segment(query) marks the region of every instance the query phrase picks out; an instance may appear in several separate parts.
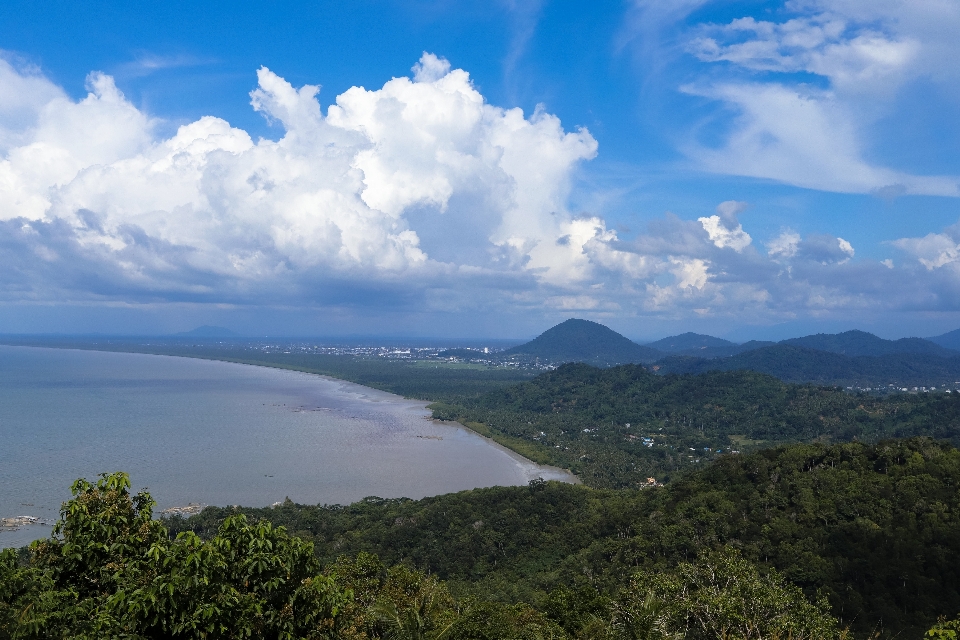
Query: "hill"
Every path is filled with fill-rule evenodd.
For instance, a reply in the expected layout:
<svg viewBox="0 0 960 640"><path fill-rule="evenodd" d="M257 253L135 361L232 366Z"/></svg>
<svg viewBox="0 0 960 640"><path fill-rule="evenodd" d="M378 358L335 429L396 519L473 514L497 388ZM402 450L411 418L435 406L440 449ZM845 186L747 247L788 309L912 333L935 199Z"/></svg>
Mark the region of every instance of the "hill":
<svg viewBox="0 0 960 640"><path fill-rule="evenodd" d="M927 340L945 348L957 350L960 350L960 328L935 337L927 338Z"/></svg>
<svg viewBox="0 0 960 640"><path fill-rule="evenodd" d="M551 483L481 489L418 500L370 498L349 506L310 506L287 503L275 508L241 510L252 520L266 519L314 542L321 560L330 563L343 554L376 553L387 563L407 563L449 581L453 592L505 602L528 602L560 619L619 594L636 570L662 574L706 550L734 545L751 561L779 571L813 597L819 592L828 598L832 613L853 628L855 638L918 638L940 615L953 616L960 607L960 494L956 490L960 453L949 445L918 439L877 444L797 445L738 456L728 456L665 487L639 491L613 491ZM191 530L208 539L236 509L210 508L189 519L169 521L171 532Z"/></svg>
<svg viewBox="0 0 960 640"><path fill-rule="evenodd" d="M570 469L588 486L600 488L642 487L650 476L665 481L729 452L800 441L876 441L886 437L931 436L960 442L960 394L899 394L882 397L849 393L837 388L787 384L772 376L752 371L714 371L693 375L654 375L639 364L600 369L580 363L570 363L525 382L479 395L431 405L436 419L457 421L538 462Z"/></svg>
<svg viewBox="0 0 960 640"><path fill-rule="evenodd" d="M826 384L862 388L907 388L920 387L957 388L956 382L960 380L960 354L949 357L926 353L894 353L878 356L851 356L789 344L780 343L724 358L712 359L673 356L658 361L651 368L660 374L677 373L702 373L708 371L750 370L774 376L786 382ZM949 354L956 353L944 349Z"/></svg>
<svg viewBox="0 0 960 640"><path fill-rule="evenodd" d="M775 343L766 341L750 341L746 343L739 344L711 336L693 333L685 333L644 345L672 355L712 359L728 357Z"/></svg>
<svg viewBox="0 0 960 640"><path fill-rule="evenodd" d="M690 350L710 348L724 348L737 346L736 343L726 340L707 335L688 332L683 334L672 336L653 342L645 344L644 346L668 353L684 352Z"/></svg>
<svg viewBox="0 0 960 640"><path fill-rule="evenodd" d="M582 362L602 367L612 366L629 363L652 362L663 356L661 352L635 343L618 333L599 323L580 319L570 319L549 329L531 341L503 352L503 357L519 359L534 359L549 363Z"/></svg>
<svg viewBox="0 0 960 640"><path fill-rule="evenodd" d="M960 352L955 351L921 338L904 338L896 340L886 340L864 331L853 330L836 334L819 334L785 340L778 344L802 347L850 356L879 356L904 353L940 356L944 357L959 356Z"/></svg>

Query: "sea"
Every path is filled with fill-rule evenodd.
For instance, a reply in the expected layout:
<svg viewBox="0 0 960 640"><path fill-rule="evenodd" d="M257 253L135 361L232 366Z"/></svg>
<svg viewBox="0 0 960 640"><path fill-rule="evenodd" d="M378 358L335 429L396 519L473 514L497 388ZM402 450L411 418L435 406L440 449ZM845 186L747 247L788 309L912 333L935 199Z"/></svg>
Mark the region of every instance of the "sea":
<svg viewBox="0 0 960 640"><path fill-rule="evenodd" d="M50 534L63 502L70 498L70 486L78 477L94 481L101 473L124 471L130 475L133 491L148 490L158 504L154 512L191 505L237 505L263 507L288 499L305 504L347 504L369 496L417 498L494 485L523 485L538 477L575 482L575 477L562 469L540 466L455 423L433 422L425 403L327 377L279 369L180 357L0 345L0 519L28 516L41 524L0 528L0 548L21 546Z"/></svg>

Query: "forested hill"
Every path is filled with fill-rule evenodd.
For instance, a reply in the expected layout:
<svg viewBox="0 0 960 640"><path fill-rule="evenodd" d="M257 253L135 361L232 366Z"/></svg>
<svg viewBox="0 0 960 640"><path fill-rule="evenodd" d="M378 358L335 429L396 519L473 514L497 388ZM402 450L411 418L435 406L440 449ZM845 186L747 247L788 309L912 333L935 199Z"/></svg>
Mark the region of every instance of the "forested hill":
<svg viewBox="0 0 960 640"><path fill-rule="evenodd" d="M784 340L778 344L796 346L850 356L881 356L893 354L915 354L934 355L942 357L954 357L960 354L954 350L943 347L931 341L920 338L904 338L896 340L886 340L864 331L852 330L836 334L818 334Z"/></svg>
<svg viewBox="0 0 960 640"><path fill-rule="evenodd" d="M837 388L787 384L771 376L750 371L711 372L695 375L653 375L639 364L601 369L582 364L567 364L527 382L489 392L484 395L431 405L436 418L457 420L538 461L571 469L586 484L596 487L630 487L647 482L647 478L668 479L683 469L698 466L724 453L790 442L817 441L877 441L883 438L927 435L960 443L960 394L895 395L881 398L865 394L851 394Z"/></svg>
<svg viewBox="0 0 960 640"><path fill-rule="evenodd" d="M893 353L877 356L852 356L787 344L778 344L741 353L727 358L709 359L677 356L661 359L651 367L659 373L699 373L709 371L731 371L745 369L768 374L787 382L827 384L862 388L883 389L923 386L957 388L956 381L960 380L960 355L948 357L922 353Z"/></svg>
<svg viewBox="0 0 960 640"><path fill-rule="evenodd" d="M651 362L662 356L662 352L639 345L605 326L591 321L576 319L570 319L549 329L530 342L515 347L504 352L503 356L508 359L535 359L548 363L583 362L599 366L609 366L626 363Z"/></svg>
<svg viewBox="0 0 960 640"><path fill-rule="evenodd" d="M729 455L669 486L641 491L612 491L550 483L521 487L481 489L415 501L370 499L349 506L317 507L288 504L268 509L243 509L249 517L269 520L313 541L325 563L361 552L377 553L388 564L404 562L450 581L455 593L508 602L527 602L551 614L575 632L592 616L605 618L608 604L617 599L637 570L668 576L678 563L727 545L740 549L744 557L767 568L776 568L813 598L819 592L828 598L833 614L852 627L856 637L917 638L940 616L954 617L960 608L960 452L948 445L919 439L879 444L797 445L749 454ZM197 517L170 522L174 531L190 529L208 538L232 509L207 509Z"/></svg>

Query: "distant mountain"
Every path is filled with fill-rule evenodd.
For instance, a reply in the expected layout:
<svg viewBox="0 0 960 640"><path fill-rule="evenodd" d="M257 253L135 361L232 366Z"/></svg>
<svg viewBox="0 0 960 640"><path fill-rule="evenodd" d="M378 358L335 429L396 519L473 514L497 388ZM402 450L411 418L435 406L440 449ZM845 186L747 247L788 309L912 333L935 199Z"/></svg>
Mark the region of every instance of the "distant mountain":
<svg viewBox="0 0 960 640"><path fill-rule="evenodd" d="M730 341L707 335L688 332L678 335L669 337L650 343L644 345L645 347L656 349L663 352L671 353L715 347L733 347L738 345Z"/></svg>
<svg viewBox="0 0 960 640"><path fill-rule="evenodd" d="M960 328L935 337L927 338L927 340L945 348L956 350L960 350Z"/></svg>
<svg viewBox="0 0 960 640"><path fill-rule="evenodd" d="M570 319L546 331L532 341L503 352L502 356L526 359L536 359L553 363L576 362L583 362L603 367L629 363L650 363L665 355L655 349L636 344L620 334L599 323L580 319Z"/></svg>
<svg viewBox="0 0 960 640"><path fill-rule="evenodd" d="M700 373L708 371L750 370L775 376L786 382L866 387L886 387L891 384L899 388L919 386L956 387L960 379L960 353L948 358L922 353L892 353L879 356L851 356L781 343L745 352L731 357L714 359L674 356L662 359L649 368L658 373Z"/></svg>
<svg viewBox="0 0 960 640"><path fill-rule="evenodd" d="M943 357L958 356L960 352L953 351L933 342L919 338L904 338L897 340L886 340L864 331L853 330L836 334L819 334L781 341L780 344L789 345L852 356L878 356L901 353L935 355Z"/></svg>
<svg viewBox="0 0 960 640"><path fill-rule="evenodd" d="M751 341L742 344L738 344L711 336L690 332L662 339L644 346L675 355L710 359L728 357L751 350L775 344L774 342L764 341Z"/></svg>
<svg viewBox="0 0 960 640"><path fill-rule="evenodd" d="M173 334L175 337L194 337L217 338L238 337L238 334L226 328L217 326L203 325L192 330Z"/></svg>
<svg viewBox="0 0 960 640"><path fill-rule="evenodd" d="M741 344L734 344L730 346L718 347L705 347L675 352L674 355L680 355L711 359L728 357L756 349L776 344L777 343L766 341L751 341Z"/></svg>

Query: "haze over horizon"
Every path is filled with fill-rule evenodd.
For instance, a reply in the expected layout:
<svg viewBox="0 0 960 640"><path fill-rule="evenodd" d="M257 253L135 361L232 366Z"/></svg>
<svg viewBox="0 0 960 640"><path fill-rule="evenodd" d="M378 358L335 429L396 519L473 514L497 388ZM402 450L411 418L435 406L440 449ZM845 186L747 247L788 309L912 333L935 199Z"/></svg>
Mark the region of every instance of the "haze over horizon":
<svg viewBox="0 0 960 640"><path fill-rule="evenodd" d="M569 317L589 318L639 342L690 331L741 341L860 329L887 338L937 335L960 327L960 117L960 4L937 1L635 2L618 3L516 2L209 3L79 3L51 8L15 0L0 9L0 333L73 333L170 334L214 324L244 335L336 335L514 338L534 336Z"/></svg>

